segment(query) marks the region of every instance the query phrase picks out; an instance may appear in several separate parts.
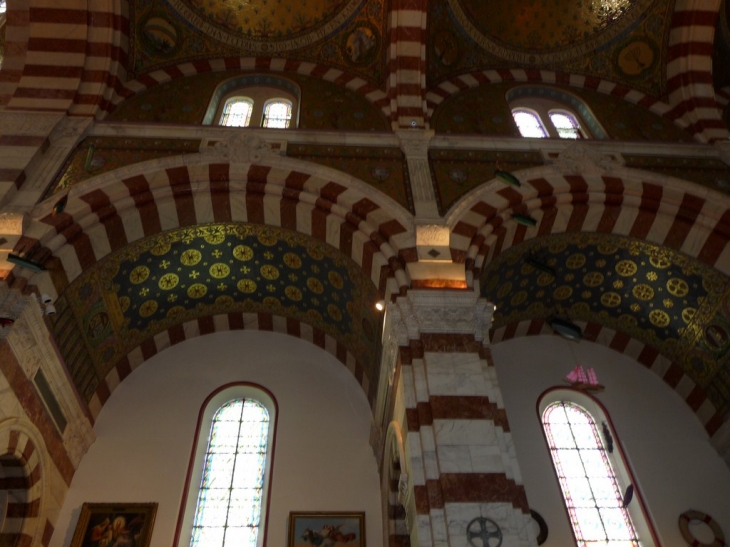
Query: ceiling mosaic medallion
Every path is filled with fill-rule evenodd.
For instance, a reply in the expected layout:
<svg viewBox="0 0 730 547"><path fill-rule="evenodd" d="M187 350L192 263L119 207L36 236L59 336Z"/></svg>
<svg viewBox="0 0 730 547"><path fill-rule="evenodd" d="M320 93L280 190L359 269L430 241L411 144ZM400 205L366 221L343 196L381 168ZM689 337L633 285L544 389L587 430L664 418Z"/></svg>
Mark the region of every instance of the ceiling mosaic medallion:
<svg viewBox="0 0 730 547"><path fill-rule="evenodd" d="M465 31L481 46L492 54L508 61L529 64L554 64L584 56L615 38L635 23L656 0L528 0L517 2L506 0L447 0L456 18ZM632 60L627 58L634 54L628 54L625 63L633 69Z"/></svg>
<svg viewBox="0 0 730 547"><path fill-rule="evenodd" d="M497 328L523 321L555 315L573 320L597 323L626 334L656 349L682 368L708 395L718 410L726 409L730 400L730 279L713 268L678 252L642 241L613 235L580 233L555 235L535 239L502 252L482 273L482 294L497 306L493 324Z"/></svg>
<svg viewBox="0 0 730 547"><path fill-rule="evenodd" d="M57 301L56 339L73 377L85 382L82 393L92 394L87 367L95 370L97 378L103 378L119 359L157 333L194 319L233 312L266 313L295 319L308 324L340 341L355 356L373 385L377 385L379 349L378 329L380 316L373 307L378 298L375 286L356 263L332 247L311 237L283 229L251 224L210 224L170 231L141 240L107 257L85 272L70 285ZM76 359L79 344L86 348L87 359Z"/></svg>
<svg viewBox="0 0 730 547"><path fill-rule="evenodd" d="M296 49L312 44L328 36L347 22L361 6L364 0L309 0L298 2L286 2L281 0L167 0L170 6L190 24L204 34L237 49L250 50L268 54ZM352 48L351 56L356 60L372 48L374 38L367 28L363 28L347 47ZM159 22L154 22L150 28L168 42L172 39L170 30L161 29Z"/></svg>

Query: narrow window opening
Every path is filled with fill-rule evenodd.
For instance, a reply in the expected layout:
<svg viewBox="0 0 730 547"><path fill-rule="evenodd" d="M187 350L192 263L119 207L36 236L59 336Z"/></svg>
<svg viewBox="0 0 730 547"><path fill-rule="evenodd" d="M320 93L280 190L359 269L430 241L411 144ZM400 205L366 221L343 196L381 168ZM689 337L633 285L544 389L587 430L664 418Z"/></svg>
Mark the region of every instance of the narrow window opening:
<svg viewBox="0 0 730 547"><path fill-rule="evenodd" d="M261 525L263 492L264 486L270 422L269 413L262 403L252 399L235 399L222 405L213 417L192 531L191 547L255 547L260 544L259 539Z"/></svg>
<svg viewBox="0 0 730 547"><path fill-rule="evenodd" d="M226 102L220 122L220 125L232 127L248 127L250 123L253 106L253 101L248 98L235 97Z"/></svg>
<svg viewBox="0 0 730 547"><path fill-rule="evenodd" d="M639 539L628 510L623 505L623 495L593 418L584 408L572 402L558 401L547 406L542 415L542 421L555 468L577 542L579 547L605 546L612 547L640 547Z"/></svg>
<svg viewBox="0 0 730 547"><path fill-rule="evenodd" d="M290 123L292 112L292 106L291 102L282 100L274 100L267 103L264 109L264 111L262 127L275 128L288 128Z"/></svg>
<svg viewBox="0 0 730 547"><path fill-rule="evenodd" d="M579 139L583 137L581 130L580 125L575 117L567 112L551 111L549 114L551 121L557 132L560 138L567 139Z"/></svg>
<svg viewBox="0 0 730 547"><path fill-rule="evenodd" d="M547 133L539 117L534 113L524 109L515 109L512 111L513 117L522 137L529 138L547 138Z"/></svg>

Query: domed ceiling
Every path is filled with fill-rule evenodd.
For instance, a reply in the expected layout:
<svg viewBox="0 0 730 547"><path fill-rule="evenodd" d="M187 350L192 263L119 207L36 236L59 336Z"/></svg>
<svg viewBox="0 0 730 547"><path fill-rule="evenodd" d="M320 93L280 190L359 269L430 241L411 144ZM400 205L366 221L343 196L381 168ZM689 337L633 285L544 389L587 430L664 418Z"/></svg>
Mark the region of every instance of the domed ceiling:
<svg viewBox="0 0 730 547"><path fill-rule="evenodd" d="M460 74L481 70L536 66L565 73L590 75L626 85L659 98L666 92L667 45L675 3L663 0L527 0L516 2L505 0L430 0L428 19L429 44L428 79L430 86Z"/></svg>
<svg viewBox="0 0 730 547"><path fill-rule="evenodd" d="M319 38L324 37L347 20L359 6L361 0L308 0L300 2L284 2L280 0L233 0L229 1L193 0L170 0L170 5L190 23L207 35L223 41L249 48L253 47L265 52L291 48L290 40L303 37L316 30Z"/></svg>
<svg viewBox="0 0 730 547"><path fill-rule="evenodd" d="M730 279L713 268L678 252L639 240L605 234L580 233L556 235L538 238L511 248L499 255L484 271L482 277L482 294L498 306L493 320L495 328L533 319L553 316L599 324L628 335L655 349L682 368L706 393L720 413L730 408Z"/></svg>
<svg viewBox="0 0 730 547"><path fill-rule="evenodd" d="M496 1L470 0L448 0L455 14L462 25L475 40L488 46L498 55L510 59L515 51L529 52L529 62L540 62L547 52L552 52L545 60L551 61L573 57L602 45L626 29L652 4L653 0L528 0L517 2L506 0Z"/></svg>
<svg viewBox="0 0 730 547"><path fill-rule="evenodd" d="M360 74L371 82L379 81L383 75L384 65L383 29L385 25L386 9L384 0L304 0L297 2L278 0L170 0L166 2L153 2L149 0L130 0L130 39L131 47L128 70L133 77L174 64L200 59L272 56L314 61L341 67Z"/></svg>

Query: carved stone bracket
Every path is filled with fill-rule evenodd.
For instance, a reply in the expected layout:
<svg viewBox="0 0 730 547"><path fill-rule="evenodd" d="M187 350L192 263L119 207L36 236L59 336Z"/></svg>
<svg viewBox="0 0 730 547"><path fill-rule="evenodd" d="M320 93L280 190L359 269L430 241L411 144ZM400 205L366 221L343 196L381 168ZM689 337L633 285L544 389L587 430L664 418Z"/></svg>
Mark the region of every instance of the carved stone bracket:
<svg viewBox="0 0 730 547"><path fill-rule="evenodd" d="M221 159L233 163L244 163L257 162L268 156L271 157L280 156L284 148L281 142L270 143L255 135L245 135L235 134L220 141L214 142L210 141L202 145L200 151L202 155Z"/></svg>
<svg viewBox="0 0 730 547"><path fill-rule="evenodd" d="M28 224L28 216L20 211L7 211L7 210L0 213L0 235L7 235L18 236L22 235L24 230Z"/></svg>
<svg viewBox="0 0 730 547"><path fill-rule="evenodd" d="M488 331L491 327L494 305L476 294L466 290L462 292L430 290L410 290L407 296L399 297L395 303L388 304L387 312L393 319L393 330L398 338L400 345L406 345L409 339L419 339L422 333L473 334L476 340L482 341L485 345L489 343Z"/></svg>
<svg viewBox="0 0 730 547"><path fill-rule="evenodd" d="M606 153L600 151L584 143L576 143L569 146L559 154L558 158L554 165L567 174L600 174L614 170L623 166L623 162L616 154Z"/></svg>
<svg viewBox="0 0 730 547"><path fill-rule="evenodd" d="M434 135L434 131L412 130L395 131L406 160L417 218L439 218L434 188L428 161L428 152L431 141Z"/></svg>

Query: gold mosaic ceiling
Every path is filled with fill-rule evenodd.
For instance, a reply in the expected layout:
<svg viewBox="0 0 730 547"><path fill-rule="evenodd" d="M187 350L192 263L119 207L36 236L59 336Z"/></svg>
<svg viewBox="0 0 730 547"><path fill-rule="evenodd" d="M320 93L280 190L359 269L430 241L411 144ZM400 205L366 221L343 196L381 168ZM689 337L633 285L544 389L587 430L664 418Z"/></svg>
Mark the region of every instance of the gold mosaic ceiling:
<svg viewBox="0 0 730 547"><path fill-rule="evenodd" d="M89 402L99 383L118 362L133 349L162 331L199 318L230 313L263 313L291 318L310 325L340 342L355 356L372 386L377 386L378 369L375 365L380 354L378 333L380 318L373 305L378 299L376 287L356 263L329 245L306 235L261 225L228 223L203 225L164 232L136 242L106 257L73 281L56 301L57 314L53 323L55 338L79 393Z"/></svg>
<svg viewBox="0 0 730 547"><path fill-rule="evenodd" d="M484 271L482 277L482 294L498 306L493 320L495 328L533 319L555 316L571 320L597 323L626 334L657 350L682 368L691 379L705 391L717 410L723 413L730 408L730 278L697 260L672 250L630 238L605 234L581 233L554 235L535 239L509 249L494 260Z"/></svg>
<svg viewBox="0 0 730 547"><path fill-rule="evenodd" d="M462 26L476 41L501 57L511 58L510 51L528 51L537 56L549 52L554 52L549 60L560 60L555 56L560 50L570 49L564 55L583 54L613 38L625 30L652 4L654 0L525 0L518 2L507 0L495 1L473 0L449 0L450 6Z"/></svg>

